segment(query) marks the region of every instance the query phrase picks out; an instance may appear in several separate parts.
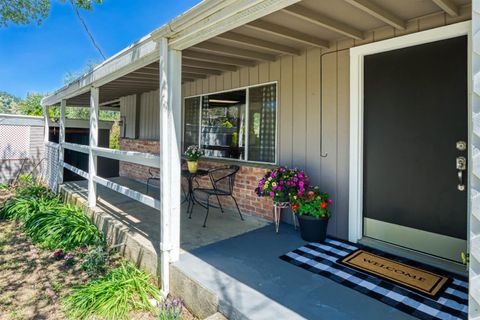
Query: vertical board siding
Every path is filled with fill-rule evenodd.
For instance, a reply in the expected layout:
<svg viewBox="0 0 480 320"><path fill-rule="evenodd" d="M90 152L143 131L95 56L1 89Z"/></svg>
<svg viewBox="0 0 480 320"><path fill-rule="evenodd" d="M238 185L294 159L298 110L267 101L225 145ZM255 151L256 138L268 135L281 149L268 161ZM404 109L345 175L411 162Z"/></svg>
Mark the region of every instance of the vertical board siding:
<svg viewBox="0 0 480 320"><path fill-rule="evenodd" d="M293 57L293 78L292 99L293 103L292 126L292 162L296 167L305 168L307 152L306 151L306 119L307 115L306 108L306 74L307 70L306 61L306 54L301 54L303 55Z"/></svg>
<svg viewBox="0 0 480 320"><path fill-rule="evenodd" d="M139 138L148 140L149 139L159 139L159 90L148 92L141 94L139 130Z"/></svg>
<svg viewBox="0 0 480 320"><path fill-rule="evenodd" d="M280 165L302 167L306 169L313 183L331 194L334 201L333 214L329 228L329 234L347 239L348 234L349 168L349 57L348 48L368 43L461 21L468 20L472 14L462 6L461 17L452 18L442 13L430 15L419 19L407 21L406 30L401 31L388 27L366 32L364 40L343 40L333 44L326 50L312 48L305 51L299 56L280 55L275 62L261 62L255 67L244 67L232 72L225 72L220 76L214 76L183 85L183 96L203 94L273 81L277 81L278 91L278 134L279 140L278 153ZM325 158L321 158L320 144L323 143L323 152L329 155Z"/></svg>
<svg viewBox="0 0 480 320"><path fill-rule="evenodd" d="M137 98L135 94L120 98L120 110L121 116L124 120L125 131L124 138L136 138L137 127L136 129L137 119L136 120L137 115Z"/></svg>

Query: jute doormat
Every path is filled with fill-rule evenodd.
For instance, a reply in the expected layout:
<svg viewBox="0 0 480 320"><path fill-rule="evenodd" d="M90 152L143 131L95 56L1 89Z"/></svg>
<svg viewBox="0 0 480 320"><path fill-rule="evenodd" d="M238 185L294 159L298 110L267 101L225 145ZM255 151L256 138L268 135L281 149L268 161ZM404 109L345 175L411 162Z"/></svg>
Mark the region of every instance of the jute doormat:
<svg viewBox="0 0 480 320"><path fill-rule="evenodd" d="M383 257L361 249L359 249L345 257L338 260L338 262L350 267L360 270L393 282L416 292L435 298L443 291L450 281L449 277L418 268L407 264L401 263L391 259Z"/></svg>
<svg viewBox="0 0 480 320"><path fill-rule="evenodd" d="M280 257L284 261L301 268L329 279L341 285L354 290L417 318L425 320L468 319L468 279L433 267L410 260L342 240L327 238L326 243L309 243ZM439 290L436 297L425 294L394 281L339 262L360 249L381 257L441 276L452 279L446 283L443 289Z"/></svg>

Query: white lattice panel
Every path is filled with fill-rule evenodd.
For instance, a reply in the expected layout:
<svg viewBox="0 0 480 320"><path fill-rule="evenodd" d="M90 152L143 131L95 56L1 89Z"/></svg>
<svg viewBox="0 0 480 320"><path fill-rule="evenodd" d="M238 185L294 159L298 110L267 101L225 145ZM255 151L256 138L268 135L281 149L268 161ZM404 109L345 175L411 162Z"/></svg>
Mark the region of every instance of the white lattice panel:
<svg viewBox="0 0 480 320"><path fill-rule="evenodd" d="M58 145L50 143L45 146L45 156L46 160L44 178L50 189L56 191L58 186L58 177L60 168L59 165L59 149Z"/></svg>
<svg viewBox="0 0 480 320"><path fill-rule="evenodd" d="M0 125L0 160L15 159L19 159L28 158L30 154L30 126L4 125Z"/></svg>

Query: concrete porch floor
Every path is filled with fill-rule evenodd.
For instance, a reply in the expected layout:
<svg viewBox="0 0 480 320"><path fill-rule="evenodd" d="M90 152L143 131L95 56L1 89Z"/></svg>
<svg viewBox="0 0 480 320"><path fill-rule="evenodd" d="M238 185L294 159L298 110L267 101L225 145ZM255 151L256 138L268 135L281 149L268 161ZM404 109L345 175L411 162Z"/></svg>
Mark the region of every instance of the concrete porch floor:
<svg viewBox="0 0 480 320"><path fill-rule="evenodd" d="M122 253L155 275L157 263L157 253L159 253L160 231L160 216L159 211L102 186L97 184L97 207L94 212L88 211L96 223L104 232L112 245L121 244ZM245 215L245 221L241 221L237 213L226 210L224 214L218 209L211 209L206 228L202 227L206 211L203 207L195 204L191 220L186 213L187 204L182 205L181 220L181 251L188 251L238 235L265 226L269 222ZM87 181L83 180L64 183L60 188L61 194L70 202L86 207L87 197ZM116 183L146 194L146 184L123 177L117 177L109 179ZM150 186L149 195L158 198L158 188Z"/></svg>
<svg viewBox="0 0 480 320"><path fill-rule="evenodd" d="M174 294L181 296L188 308L201 318L205 318L219 311L230 319L250 319L261 320L284 319L293 320L298 319L373 320L382 319L413 320L414 318L358 292L280 260L278 256L306 244L290 225L282 224L279 235L275 233L273 225L253 217L246 216L243 223L235 212L222 213L218 210L212 210L206 228L202 227L205 210L196 205L191 219L187 218L185 203L182 207L181 230L181 243L182 253L179 261L171 266L171 289ZM122 243L121 250L124 255L153 274L157 273L159 234L159 212L151 208L102 186L98 186L98 208L90 213L98 226L107 234L112 244ZM87 197L86 181L64 183L61 187L61 192L69 201L85 206ZM147 188L144 184L125 178L112 178L114 182L145 193ZM157 189L149 194L157 193Z"/></svg>

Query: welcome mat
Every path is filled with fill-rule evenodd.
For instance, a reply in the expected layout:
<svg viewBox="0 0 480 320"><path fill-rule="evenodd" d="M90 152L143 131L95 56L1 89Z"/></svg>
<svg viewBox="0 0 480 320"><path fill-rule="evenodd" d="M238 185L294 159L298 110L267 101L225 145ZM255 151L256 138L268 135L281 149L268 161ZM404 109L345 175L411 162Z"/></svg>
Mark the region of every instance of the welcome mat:
<svg viewBox="0 0 480 320"><path fill-rule="evenodd" d="M360 249L337 261L348 266L377 276L393 282L406 288L434 298L438 296L449 282L449 277L441 275L418 268L386 258L380 256L364 250Z"/></svg>
<svg viewBox="0 0 480 320"><path fill-rule="evenodd" d="M311 243L290 252L280 257L280 259L319 275L326 277L340 284L355 290L413 316L420 319L430 320L443 319L468 319L468 283L466 278L406 259L387 254L383 252L336 239L327 238L325 243ZM355 266L348 266L341 261L355 253L360 251L358 250L420 270L449 279L441 289L437 290L436 297L424 293L420 294L418 290L384 277L366 272Z"/></svg>

